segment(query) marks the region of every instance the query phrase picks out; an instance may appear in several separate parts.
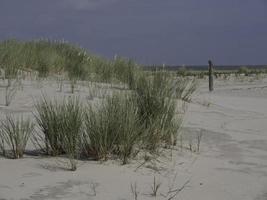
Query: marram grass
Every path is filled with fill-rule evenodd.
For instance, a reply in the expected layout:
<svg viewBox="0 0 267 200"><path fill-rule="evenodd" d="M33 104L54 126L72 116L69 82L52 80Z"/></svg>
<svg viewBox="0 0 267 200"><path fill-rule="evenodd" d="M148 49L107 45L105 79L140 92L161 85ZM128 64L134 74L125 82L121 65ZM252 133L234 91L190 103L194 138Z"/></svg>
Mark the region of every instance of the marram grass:
<svg viewBox="0 0 267 200"><path fill-rule="evenodd" d="M41 130L41 134L36 133L34 137L35 139L35 143L39 144L45 152L50 155L57 156L62 154L66 154L70 161L71 166L71 170L76 170L76 163L75 159L79 158L80 150L80 140L82 124L82 106L78 99L66 99L62 101L56 100L51 101L43 97L36 105L36 120ZM46 147L42 147L43 143Z"/></svg>
<svg viewBox="0 0 267 200"><path fill-rule="evenodd" d="M104 100L104 102L96 108L89 106L85 114L85 131L83 136L84 146L84 152L86 152L88 156L92 156L96 159L102 159L106 160L111 156L118 156L122 160L123 164L127 163L128 158L132 156L135 149L140 141L140 139L142 128L142 124L138 115L136 104L131 96L123 94L116 94Z"/></svg>
<svg viewBox="0 0 267 200"><path fill-rule="evenodd" d="M24 121L23 117L20 118L16 118L12 116L6 116L6 119L1 122L1 130L0 134L2 142L2 145L3 151L7 150L3 148L5 143L10 150L11 148L12 156L12 157L16 159L18 158L22 158L29 138L31 135L34 129L34 125L29 119L25 120Z"/></svg>

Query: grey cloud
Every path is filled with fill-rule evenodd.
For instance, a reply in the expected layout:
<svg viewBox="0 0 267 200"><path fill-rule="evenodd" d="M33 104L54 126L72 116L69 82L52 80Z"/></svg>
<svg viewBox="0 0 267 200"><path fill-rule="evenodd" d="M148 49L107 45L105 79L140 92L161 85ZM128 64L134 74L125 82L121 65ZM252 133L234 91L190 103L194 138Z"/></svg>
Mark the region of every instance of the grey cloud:
<svg viewBox="0 0 267 200"><path fill-rule="evenodd" d="M65 0L67 4L68 4L74 8L74 9L79 10L94 10L98 8L100 8L104 6L107 6L114 3L118 2L120 0Z"/></svg>

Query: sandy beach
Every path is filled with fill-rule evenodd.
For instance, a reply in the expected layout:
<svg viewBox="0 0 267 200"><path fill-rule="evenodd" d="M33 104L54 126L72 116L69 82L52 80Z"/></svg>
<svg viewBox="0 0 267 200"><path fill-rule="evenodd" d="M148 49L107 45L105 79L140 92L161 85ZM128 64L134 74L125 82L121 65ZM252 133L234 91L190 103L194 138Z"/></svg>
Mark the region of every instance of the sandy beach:
<svg viewBox="0 0 267 200"><path fill-rule="evenodd" d="M59 157L55 158L35 155L34 146L30 143L27 147L27 151L24 158L15 160L0 157L0 200L36 199L40 200L71 199L125 200L136 199L142 200L151 199L213 200L267 200L267 82L267 78L257 80L216 80L214 85L215 89L213 92L208 92L208 81L201 80L186 113L180 135L182 139L172 150L162 149L159 156L146 162L138 157L126 165L121 165L118 161L114 160L101 163L95 161L79 160L77 171L71 172L66 169L67 163L66 159ZM0 106L1 119L7 113L31 115L34 110L34 101L44 93L49 97L59 97L71 95L66 85L63 92L59 92L55 82L47 81L33 83L29 80L24 82L23 90L18 91L9 107ZM88 88L80 85L76 92L84 101L88 99ZM106 93L110 90L102 85L100 94L94 94L93 101L99 101L101 94ZM159 186L156 195L153 194L153 184ZM201 136L199 152L197 150L197 139ZM5 102L1 93L0 104Z"/></svg>

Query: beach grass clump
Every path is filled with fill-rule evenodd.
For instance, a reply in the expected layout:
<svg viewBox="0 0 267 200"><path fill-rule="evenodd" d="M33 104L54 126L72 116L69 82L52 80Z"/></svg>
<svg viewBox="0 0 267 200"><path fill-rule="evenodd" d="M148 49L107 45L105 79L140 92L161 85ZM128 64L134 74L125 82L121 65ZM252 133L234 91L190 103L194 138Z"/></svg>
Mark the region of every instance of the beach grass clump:
<svg viewBox="0 0 267 200"><path fill-rule="evenodd" d="M187 69L185 69L187 68L183 66L179 68L176 73L178 76L182 76L183 77L188 76L188 74L190 74L189 70Z"/></svg>
<svg viewBox="0 0 267 200"><path fill-rule="evenodd" d="M101 82L108 83L112 81L113 73L113 69L111 63L112 63L111 61L107 61L103 59L97 58L99 59L95 59L91 60L91 74L95 75L94 76L92 80L94 80L98 82Z"/></svg>
<svg viewBox="0 0 267 200"><path fill-rule="evenodd" d="M135 63L131 60L124 59L122 58L117 58L117 59L113 61L113 64L114 78L120 82L123 83L127 84L130 89L132 89L135 87L136 77L138 73L139 70Z"/></svg>
<svg viewBox="0 0 267 200"><path fill-rule="evenodd" d="M96 57L94 59L90 59L89 73L90 79L98 82L111 83L119 83L126 84L130 89L134 88L134 84L135 82L136 76L140 70L134 62L130 60L122 58L118 58L114 60L109 61L102 58Z"/></svg>
<svg viewBox="0 0 267 200"><path fill-rule="evenodd" d="M247 67L243 66L239 68L237 73L240 74L245 74L245 76L248 76L250 73L250 69Z"/></svg>
<svg viewBox="0 0 267 200"><path fill-rule="evenodd" d="M38 102L35 107L36 107L37 114L35 114L35 117L41 131L40 135L39 133L34 135L34 140L37 145L49 155L55 156L59 155L63 153L63 137L61 133L62 124L63 116L62 108L60 104L57 100L53 101L49 101L44 96L43 99ZM42 146L45 145L45 147Z"/></svg>
<svg viewBox="0 0 267 200"><path fill-rule="evenodd" d="M117 154L122 161L123 164L125 164L129 161L127 160L138 151L137 148L139 145L143 129L142 119L139 117L138 112L138 108L136 105L135 99L134 99L130 96L123 97L123 98L119 100L120 97L115 96L115 101L116 99L117 97L117 103L121 106L118 113L119 125L117 129L118 138L115 144L116 146L115 150L115 154Z"/></svg>
<svg viewBox="0 0 267 200"><path fill-rule="evenodd" d="M12 157L16 159L24 157L23 156L23 154L29 138L32 133L34 129L34 125L29 119L25 120L24 121L23 117L17 119L11 116L6 116L6 119L1 122L1 130L2 150L5 151L4 146L5 143L11 151L12 153Z"/></svg>
<svg viewBox="0 0 267 200"><path fill-rule="evenodd" d="M48 155L57 156L62 154L66 154L70 161L71 166L71 170L75 171L77 167L75 159L79 158L80 150L80 143L82 123L82 106L78 99L70 99L61 101L57 100L50 101L44 98L36 104L36 108L37 112L36 116L36 120L41 130L41 134L35 134L35 142L39 144L45 144L45 148L43 148Z"/></svg>
<svg viewBox="0 0 267 200"><path fill-rule="evenodd" d="M118 156L122 160L123 164L127 163L128 158L131 157L140 139L141 129L141 123L138 115L138 111L133 98L130 96L123 94L114 94L113 96L107 97L104 101L98 108L94 108L91 106L89 106L85 114L85 132L83 137L84 145L84 151L89 156L93 157L98 160L107 160L111 156Z"/></svg>
<svg viewBox="0 0 267 200"><path fill-rule="evenodd" d="M154 153L163 143L166 146L175 145L177 141L177 137L179 133L179 129L181 125L183 116L179 106L177 105L181 102L190 102L192 95L196 88L196 84L195 80L185 79L177 79L172 73L162 70L147 74L144 73L140 75L136 82L136 86L134 91L138 109L139 114L139 118L143 121L145 129L142 140L144 145L143 147Z"/></svg>
<svg viewBox="0 0 267 200"><path fill-rule="evenodd" d="M159 145L163 140L169 144L174 144L174 139L176 138L178 126L175 113L176 107L175 91L172 86L169 76L166 72L155 72L152 77L143 76L139 77L136 87L135 91L136 95L136 100L138 108L139 118L143 121L145 129L145 133L143 135L143 141L146 149L153 151L155 151Z"/></svg>

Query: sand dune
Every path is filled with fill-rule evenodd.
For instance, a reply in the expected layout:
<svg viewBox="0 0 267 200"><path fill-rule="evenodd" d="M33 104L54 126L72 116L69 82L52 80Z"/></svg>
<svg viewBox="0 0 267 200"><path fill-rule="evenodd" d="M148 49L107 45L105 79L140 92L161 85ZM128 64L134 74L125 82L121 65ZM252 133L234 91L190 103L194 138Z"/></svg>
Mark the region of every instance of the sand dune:
<svg viewBox="0 0 267 200"><path fill-rule="evenodd" d="M0 199L84 199L112 200L125 199L134 199L134 191L140 200L147 199L169 199L175 194L173 199L194 200L214 200L263 200L267 199L267 78L251 82L245 81L215 81L215 91L209 94L206 80L202 81L189 106L183 124L182 132L184 141L172 150L163 150L158 158L145 163L140 159L131 160L130 164L122 166L116 161L110 161L102 163L91 161L79 161L77 172L71 172L66 170L67 161L62 158L50 158L26 154L24 159L13 160L0 157ZM25 83L23 91L18 91L10 107L0 106L1 118L7 113L24 113L30 115L33 110L34 100L44 93L51 97L62 98L62 93L58 92L55 83L43 82L41 88L39 84L32 85L30 81ZM188 151L190 142L195 149L198 135L202 135L199 153ZM80 86L79 91L80 98L86 100L88 92L86 87ZM152 196L152 186L155 178L156 183L160 185L156 198ZM65 88L65 96L72 95L67 92L69 88ZM32 150L33 146L29 143L28 150ZM94 98L95 102L102 98ZM4 101L1 95L0 102Z"/></svg>

